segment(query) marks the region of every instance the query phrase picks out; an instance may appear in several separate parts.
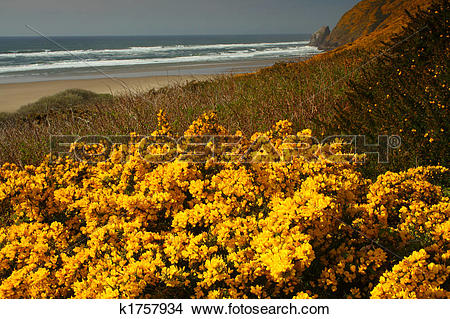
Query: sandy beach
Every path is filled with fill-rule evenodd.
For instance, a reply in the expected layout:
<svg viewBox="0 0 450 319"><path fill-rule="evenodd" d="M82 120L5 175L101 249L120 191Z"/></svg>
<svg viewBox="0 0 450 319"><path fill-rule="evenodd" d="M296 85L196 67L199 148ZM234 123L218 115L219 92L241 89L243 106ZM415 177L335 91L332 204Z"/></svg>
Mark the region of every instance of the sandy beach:
<svg viewBox="0 0 450 319"><path fill-rule="evenodd" d="M127 90L138 91L160 88L173 84L181 84L189 81L210 79L221 74L233 74L245 72L252 72L284 59L265 59L256 61L242 61L218 63L192 64L187 64L156 66L143 66L114 69L107 75L111 77L92 78L92 74L87 74L80 73L76 75L69 73L65 74L66 78L62 77L36 78L9 83L0 83L0 112L15 112L22 106L36 101L40 98L52 95L68 89L76 88L89 90L98 93L106 93L119 94Z"/></svg>
<svg viewBox="0 0 450 319"><path fill-rule="evenodd" d="M58 93L67 89L76 88L89 90L98 93L109 93L118 94L127 90L137 91L148 90L154 88L160 88L172 84L183 83L194 80L203 80L212 78L215 75L170 75L168 76L134 77L132 78L116 78L112 79L108 78L98 79L68 80L45 81L39 82L17 83L0 84L0 112L15 112L22 106L36 101L40 98Z"/></svg>

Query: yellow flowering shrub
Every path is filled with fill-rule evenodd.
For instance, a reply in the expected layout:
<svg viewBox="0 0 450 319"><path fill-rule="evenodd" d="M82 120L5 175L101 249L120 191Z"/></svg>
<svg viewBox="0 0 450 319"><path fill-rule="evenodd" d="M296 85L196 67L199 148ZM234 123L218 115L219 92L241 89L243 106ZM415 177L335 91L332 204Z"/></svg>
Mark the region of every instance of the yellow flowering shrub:
<svg viewBox="0 0 450 319"><path fill-rule="evenodd" d="M394 266L392 270L387 272L380 278L379 283L373 290L371 294L371 298L450 298L450 292L441 287L448 279L450 272L450 266L438 263L423 249L419 251L415 251L409 256L405 258L398 264Z"/></svg>
<svg viewBox="0 0 450 319"><path fill-rule="evenodd" d="M47 158L41 165L22 168L6 163L0 170L0 298L369 298L425 298L448 297L450 221L449 200L443 189L449 172L445 167L421 167L398 173L386 173L373 182L362 177L353 164L332 160L339 150L337 145L315 146L296 153L291 149L311 137L310 129L294 134L291 123L284 121L277 123L272 130L245 138L240 131L231 136L241 140L241 144L227 149L207 142L206 146L214 156L204 162L182 160L205 152L198 147L186 152L189 139L195 136L224 136L228 134L214 113L207 113L194 122L185 133L186 140L174 151L171 142L156 145L132 133L129 143L113 148L107 160L95 163L69 158ZM173 136L164 114L158 115L159 128L150 136ZM73 145L72 150L102 155L101 145ZM177 154L178 158L165 163L150 162L148 156ZM236 154L243 156L241 161L225 161Z"/></svg>

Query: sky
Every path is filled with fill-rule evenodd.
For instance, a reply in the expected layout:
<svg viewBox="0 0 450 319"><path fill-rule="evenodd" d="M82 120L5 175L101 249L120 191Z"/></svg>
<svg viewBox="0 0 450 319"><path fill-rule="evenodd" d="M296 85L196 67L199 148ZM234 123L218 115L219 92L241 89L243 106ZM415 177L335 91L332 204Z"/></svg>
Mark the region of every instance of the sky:
<svg viewBox="0 0 450 319"><path fill-rule="evenodd" d="M332 28L343 14L355 5L360 0L0 0L0 36L36 35L24 26L29 25L48 35L161 35L210 34L288 34L311 33L323 25L328 25Z"/></svg>

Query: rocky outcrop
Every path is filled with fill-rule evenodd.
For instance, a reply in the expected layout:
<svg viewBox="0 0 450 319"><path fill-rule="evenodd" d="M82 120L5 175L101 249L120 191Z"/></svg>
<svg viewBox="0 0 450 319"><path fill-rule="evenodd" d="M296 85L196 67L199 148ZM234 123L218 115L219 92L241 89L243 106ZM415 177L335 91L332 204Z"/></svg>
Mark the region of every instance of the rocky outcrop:
<svg viewBox="0 0 450 319"><path fill-rule="evenodd" d="M325 41L330 34L330 30L328 26L322 26L319 30L314 33L311 38L309 44L311 46L320 47Z"/></svg>
<svg viewBox="0 0 450 319"><path fill-rule="evenodd" d="M433 0L363 0L346 13L345 13L331 33L319 46L320 49L332 49L357 40L362 40L369 46L376 42L385 41L389 39L393 34L401 31L401 27L406 23L409 18L405 11L406 10L413 14L417 11L418 7L425 8L429 6Z"/></svg>

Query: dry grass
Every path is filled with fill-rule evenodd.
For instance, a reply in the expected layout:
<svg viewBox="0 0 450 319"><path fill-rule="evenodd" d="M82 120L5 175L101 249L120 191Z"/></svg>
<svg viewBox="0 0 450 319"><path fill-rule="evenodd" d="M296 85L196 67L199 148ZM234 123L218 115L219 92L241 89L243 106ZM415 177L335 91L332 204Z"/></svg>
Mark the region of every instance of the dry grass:
<svg viewBox="0 0 450 319"><path fill-rule="evenodd" d="M219 119L230 131L241 130L246 134L267 130L278 120L287 119L293 122L295 129L308 128L319 130L316 124L317 119L326 119L330 117L334 108L343 96L346 81L338 81L349 74L355 77L359 74L350 72L361 63L366 53L355 50L353 51L334 54L325 54L306 61L301 61L294 63L281 63L252 74L233 76L222 76L217 79L199 82L194 81L184 85L175 85L157 90L138 92L132 92L110 99L105 99L74 106L56 109L49 107L24 114L20 114L0 120L0 163L10 162L22 165L39 163L45 154L49 152L49 135L80 135L125 134L136 132L140 134L148 134L156 127L156 112L161 109L165 110L174 128L179 132L183 132L194 119L207 110L213 110L217 112Z"/></svg>

